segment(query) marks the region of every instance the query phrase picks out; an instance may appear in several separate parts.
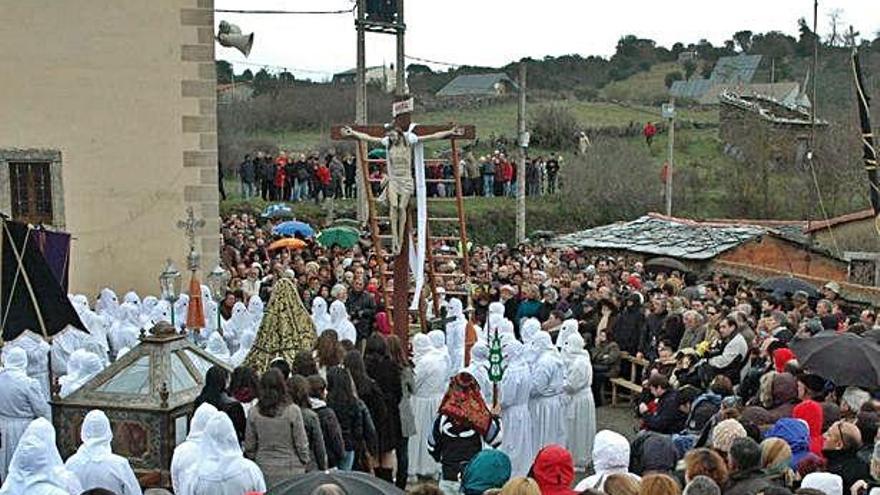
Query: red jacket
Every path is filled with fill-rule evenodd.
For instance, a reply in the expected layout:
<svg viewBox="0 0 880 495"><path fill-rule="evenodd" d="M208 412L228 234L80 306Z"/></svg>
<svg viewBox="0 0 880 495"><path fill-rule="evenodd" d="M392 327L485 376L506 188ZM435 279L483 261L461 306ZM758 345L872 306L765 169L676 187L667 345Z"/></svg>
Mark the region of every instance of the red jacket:
<svg viewBox="0 0 880 495"><path fill-rule="evenodd" d="M279 161L276 165L274 180L274 185L279 188L284 186L285 182L286 176L284 165L284 163Z"/></svg>
<svg viewBox="0 0 880 495"><path fill-rule="evenodd" d="M579 493L572 489L571 485L574 480L574 473L573 458L569 451L559 445L551 444L541 450L536 457L530 474L539 486L542 495L575 495Z"/></svg>
<svg viewBox="0 0 880 495"><path fill-rule="evenodd" d="M818 456L823 457L824 438L823 435L823 425L824 415L822 407L817 401L807 399L803 401L792 409L792 417L803 420L808 424L810 436L810 451Z"/></svg>
<svg viewBox="0 0 880 495"><path fill-rule="evenodd" d="M505 182L509 182L513 180L513 167L509 161L504 161L501 163L502 181Z"/></svg>
<svg viewBox="0 0 880 495"><path fill-rule="evenodd" d="M331 181L331 174L329 168L322 164L317 168L316 172L316 176L320 184L325 185L329 185Z"/></svg>
<svg viewBox="0 0 880 495"><path fill-rule="evenodd" d="M649 122L644 125L643 133L645 137L653 137L656 133L656 127L650 122Z"/></svg>

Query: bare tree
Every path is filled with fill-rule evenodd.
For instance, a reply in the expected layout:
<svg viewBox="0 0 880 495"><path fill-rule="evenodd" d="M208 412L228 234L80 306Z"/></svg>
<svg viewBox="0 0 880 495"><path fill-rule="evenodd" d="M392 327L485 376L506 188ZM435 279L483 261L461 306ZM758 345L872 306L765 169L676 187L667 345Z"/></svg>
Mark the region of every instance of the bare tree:
<svg viewBox="0 0 880 495"><path fill-rule="evenodd" d="M843 23L842 19L843 15L843 10L839 8L835 8L828 13L829 27L831 31L827 42L829 46L840 46L844 43L843 27L842 29Z"/></svg>

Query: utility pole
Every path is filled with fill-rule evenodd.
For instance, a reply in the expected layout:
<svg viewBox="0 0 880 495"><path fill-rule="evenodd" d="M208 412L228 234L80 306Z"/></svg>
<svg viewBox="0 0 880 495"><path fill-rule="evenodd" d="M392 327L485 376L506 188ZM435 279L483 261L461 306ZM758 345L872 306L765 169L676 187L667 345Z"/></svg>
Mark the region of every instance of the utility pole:
<svg viewBox="0 0 880 495"><path fill-rule="evenodd" d="M367 101L366 78L365 45L365 4L366 0L357 0L357 19L356 23L357 33L356 97L355 123L359 125L367 125ZM357 209L357 217L360 222L367 222L366 186L361 173L356 173Z"/></svg>
<svg viewBox="0 0 880 495"><path fill-rule="evenodd" d="M526 128L526 61L521 59L519 69L519 87L518 124L518 141L520 148L520 157L517 172L517 203L516 226L516 238L517 244L523 243L526 237L525 232L525 212L526 180L526 158L529 138Z"/></svg>
<svg viewBox="0 0 880 495"><path fill-rule="evenodd" d="M668 119L668 136L666 182L665 186L666 216L672 216L672 197L673 189L672 184L673 180L674 158L674 138L675 116L675 99L671 98L670 103L663 105L662 115Z"/></svg>
<svg viewBox="0 0 880 495"><path fill-rule="evenodd" d="M404 0L397 0L398 26L396 34L397 48L397 66L395 92L396 96L403 96L407 94L405 64L405 43Z"/></svg>

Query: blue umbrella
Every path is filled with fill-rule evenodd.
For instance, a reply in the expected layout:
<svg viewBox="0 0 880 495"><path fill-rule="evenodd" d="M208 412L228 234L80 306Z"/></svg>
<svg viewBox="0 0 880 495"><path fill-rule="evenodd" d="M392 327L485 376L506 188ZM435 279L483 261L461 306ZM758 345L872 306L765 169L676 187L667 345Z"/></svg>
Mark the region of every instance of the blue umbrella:
<svg viewBox="0 0 880 495"><path fill-rule="evenodd" d="M261 215L265 218L276 218L293 217L293 211L291 207L285 204L279 203L267 206Z"/></svg>
<svg viewBox="0 0 880 495"><path fill-rule="evenodd" d="M308 238L313 237L315 233L313 228L309 224L299 221L286 221L277 225L272 229L272 233L275 235L290 237L297 236Z"/></svg>

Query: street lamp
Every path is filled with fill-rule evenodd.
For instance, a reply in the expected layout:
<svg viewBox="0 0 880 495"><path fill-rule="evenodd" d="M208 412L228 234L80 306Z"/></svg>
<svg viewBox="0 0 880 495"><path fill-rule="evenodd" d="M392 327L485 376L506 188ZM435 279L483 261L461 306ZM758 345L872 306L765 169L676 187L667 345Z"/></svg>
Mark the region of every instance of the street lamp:
<svg viewBox="0 0 880 495"><path fill-rule="evenodd" d="M162 299L170 303L171 309L171 324L175 326L174 304L179 297L181 274L175 267L172 261L168 258L164 271L160 274L159 279Z"/></svg>
<svg viewBox="0 0 880 495"><path fill-rule="evenodd" d="M211 291L213 299L215 300L216 306L217 331L220 331L222 336L220 313L220 305L224 297L228 282L230 278L229 273L218 264L207 276L207 283Z"/></svg>

